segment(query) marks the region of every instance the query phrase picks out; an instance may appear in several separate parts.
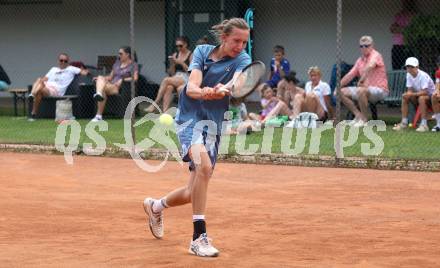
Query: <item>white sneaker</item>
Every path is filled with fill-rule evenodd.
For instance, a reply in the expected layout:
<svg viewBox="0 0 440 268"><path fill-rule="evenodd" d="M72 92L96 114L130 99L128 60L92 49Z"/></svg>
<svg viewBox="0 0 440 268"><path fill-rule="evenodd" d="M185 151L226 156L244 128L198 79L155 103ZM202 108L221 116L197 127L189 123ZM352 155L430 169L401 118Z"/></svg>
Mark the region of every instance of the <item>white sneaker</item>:
<svg viewBox="0 0 440 268"><path fill-rule="evenodd" d="M421 125L415 130L418 132L425 132L429 131L429 127L426 125Z"/></svg>
<svg viewBox="0 0 440 268"><path fill-rule="evenodd" d="M219 255L219 251L214 247L213 247L211 243L213 241L209 238L208 238L206 233L205 233L198 236L200 237L193 241L191 241L189 249L189 253L197 256L204 257L216 257Z"/></svg>
<svg viewBox="0 0 440 268"><path fill-rule="evenodd" d="M146 198L143 203L143 206L146 213L148 217L149 225L152 235L158 239L162 239L164 233L163 226L163 212L158 213L154 213L152 209L154 201L156 201L152 198Z"/></svg>
<svg viewBox="0 0 440 268"><path fill-rule="evenodd" d="M362 121L364 120L360 120L356 122L353 126L357 128L363 127L367 126L367 122Z"/></svg>
<svg viewBox="0 0 440 268"><path fill-rule="evenodd" d="M400 131L404 129L408 128L408 124L398 123L400 124L395 125L393 128L394 131Z"/></svg>
<svg viewBox="0 0 440 268"><path fill-rule="evenodd" d="M100 116L96 116L90 121L93 122L98 122L103 120L104 119Z"/></svg>

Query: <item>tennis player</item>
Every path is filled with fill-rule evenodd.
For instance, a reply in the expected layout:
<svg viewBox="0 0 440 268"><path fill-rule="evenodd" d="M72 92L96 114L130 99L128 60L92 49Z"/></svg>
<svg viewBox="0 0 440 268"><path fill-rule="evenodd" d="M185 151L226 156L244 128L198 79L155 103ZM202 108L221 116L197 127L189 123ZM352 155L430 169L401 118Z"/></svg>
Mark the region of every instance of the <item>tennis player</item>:
<svg viewBox="0 0 440 268"><path fill-rule="evenodd" d="M165 208L173 207L191 203L193 213L192 217L194 230L189 249L189 253L204 257L216 257L220 253L211 243L206 230L205 216L208 184L213 172L217 157L222 123L229 104L229 96L220 90L224 84L235 78L243 68L251 63L250 57L244 51L249 35L249 27L243 18L232 18L212 27L212 31L217 37L220 44L216 46L210 45L201 45L196 47L189 69L190 74L188 83L180 94L178 109L176 116L177 132L181 147L181 154L184 161L189 163L190 178L188 184L169 193L160 199L146 198L144 202L144 207L149 219L149 226L152 233L156 238L162 238L164 233L163 220L163 212ZM190 124L186 127L178 129L183 123Z"/></svg>

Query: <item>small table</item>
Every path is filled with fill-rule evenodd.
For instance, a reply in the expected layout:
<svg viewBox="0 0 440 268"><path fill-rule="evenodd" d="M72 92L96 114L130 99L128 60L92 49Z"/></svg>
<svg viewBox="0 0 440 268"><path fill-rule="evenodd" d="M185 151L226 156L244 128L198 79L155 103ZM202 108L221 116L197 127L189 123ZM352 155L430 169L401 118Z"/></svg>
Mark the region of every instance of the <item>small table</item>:
<svg viewBox="0 0 440 268"><path fill-rule="evenodd" d="M17 116L18 116L17 107L17 102L20 100L24 101L23 102L23 108L24 116L26 116L26 94L28 91L28 89L22 89L19 88L15 89L10 89L7 91L11 93L12 95L13 93L14 109L14 115Z"/></svg>

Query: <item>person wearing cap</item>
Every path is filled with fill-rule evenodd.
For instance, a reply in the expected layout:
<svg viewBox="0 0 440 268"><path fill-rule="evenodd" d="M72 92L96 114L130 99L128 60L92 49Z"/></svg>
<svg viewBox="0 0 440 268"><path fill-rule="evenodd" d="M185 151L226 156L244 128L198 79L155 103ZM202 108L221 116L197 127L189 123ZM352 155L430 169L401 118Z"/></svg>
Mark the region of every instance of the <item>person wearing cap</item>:
<svg viewBox="0 0 440 268"><path fill-rule="evenodd" d="M342 78L341 83L341 99L344 104L355 116L355 119L351 123L356 127L361 127L365 126L368 119L368 102L375 103L384 99L389 94L386 70L382 55L374 49L374 45L372 37L368 36L362 36L360 39L359 44L361 52L361 57L359 57L352 69ZM344 87L352 81L356 77L360 77L357 86L351 87ZM355 105L354 101L358 102L360 109Z"/></svg>
<svg viewBox="0 0 440 268"><path fill-rule="evenodd" d="M435 87L434 83L430 76L425 72L419 69L419 63L418 59L414 57L411 57L406 60L405 65L407 72L406 83L407 91L403 94L402 99L402 119L401 123L392 128L394 130L399 131L404 129L408 127L408 110L409 102L411 102L419 107L421 112L422 118L421 122L419 126L416 130L418 132L425 132L429 130L427 123L427 108L429 107L432 94L434 93Z"/></svg>
<svg viewBox="0 0 440 268"><path fill-rule="evenodd" d="M436 81L435 82L435 92L433 93L431 101L432 101L432 106L434 114L434 118L436 119L436 126L433 127L432 131L435 132L440 132L440 55L437 59L437 70L435 74Z"/></svg>

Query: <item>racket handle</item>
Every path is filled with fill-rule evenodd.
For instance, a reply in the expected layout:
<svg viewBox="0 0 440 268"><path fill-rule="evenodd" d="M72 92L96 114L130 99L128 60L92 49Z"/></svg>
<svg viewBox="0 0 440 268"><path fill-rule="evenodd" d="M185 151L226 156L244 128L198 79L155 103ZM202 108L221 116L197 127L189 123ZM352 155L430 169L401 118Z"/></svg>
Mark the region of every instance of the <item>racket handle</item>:
<svg viewBox="0 0 440 268"><path fill-rule="evenodd" d="M218 93L222 93L227 94L231 91L227 88L225 87L221 87L223 88L218 89Z"/></svg>

